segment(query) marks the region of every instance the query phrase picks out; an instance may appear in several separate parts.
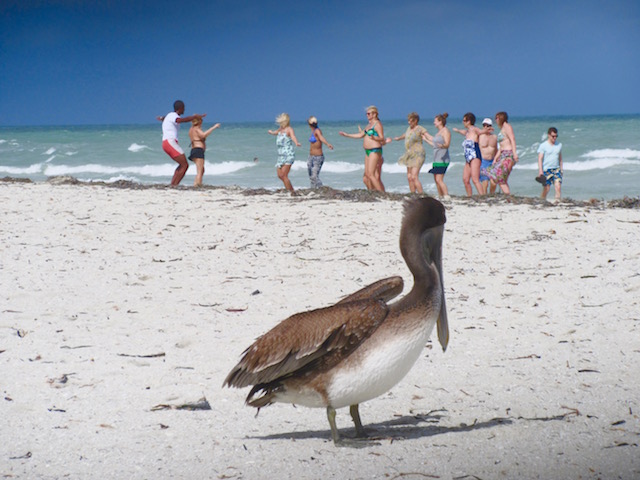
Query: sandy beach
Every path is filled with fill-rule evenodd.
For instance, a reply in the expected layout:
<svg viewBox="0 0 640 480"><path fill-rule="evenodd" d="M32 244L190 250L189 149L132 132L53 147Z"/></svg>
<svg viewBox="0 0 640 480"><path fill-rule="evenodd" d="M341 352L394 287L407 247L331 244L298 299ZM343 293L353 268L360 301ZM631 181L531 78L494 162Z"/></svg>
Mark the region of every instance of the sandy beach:
<svg viewBox="0 0 640 480"><path fill-rule="evenodd" d="M243 403L249 390L221 389L224 378L254 339L291 314L328 305L375 280L393 275L403 275L406 291L412 287L411 276L397 248L403 201L394 195L371 201L341 200L310 192L300 196L233 189L132 189L101 186L0 182L0 389L0 478L270 479L341 479L640 478L640 209L595 205L506 203L503 198L480 202L457 197L447 204L443 265L451 338L444 354L434 336L409 374L387 394L360 406L363 423L381 444L361 449L335 448L324 410L277 404L257 412ZM355 434L347 409L338 411L337 426L346 437Z"/></svg>

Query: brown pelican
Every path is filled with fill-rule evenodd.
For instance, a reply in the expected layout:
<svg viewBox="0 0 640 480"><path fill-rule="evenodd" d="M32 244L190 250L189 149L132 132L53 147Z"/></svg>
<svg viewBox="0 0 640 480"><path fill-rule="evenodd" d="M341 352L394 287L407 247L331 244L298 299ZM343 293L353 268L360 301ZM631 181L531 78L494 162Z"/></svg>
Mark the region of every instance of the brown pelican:
<svg viewBox="0 0 640 480"><path fill-rule="evenodd" d="M278 402L314 407L326 408L334 444L339 445L351 443L340 439L335 420L335 409L349 406L358 437L365 436L358 410L359 404L387 392L406 375L418 358L436 323L441 347L446 350L449 336L441 264L442 238L446 219L444 206L434 198L426 197L406 201L400 237L401 252L414 278L414 286L410 292L395 303L386 304L403 290L402 277L392 277L378 281L347 297L330 307L299 313L288 318L260 337L244 352L240 361L227 376L223 385L240 388L254 385L245 401L249 405L259 408Z"/></svg>

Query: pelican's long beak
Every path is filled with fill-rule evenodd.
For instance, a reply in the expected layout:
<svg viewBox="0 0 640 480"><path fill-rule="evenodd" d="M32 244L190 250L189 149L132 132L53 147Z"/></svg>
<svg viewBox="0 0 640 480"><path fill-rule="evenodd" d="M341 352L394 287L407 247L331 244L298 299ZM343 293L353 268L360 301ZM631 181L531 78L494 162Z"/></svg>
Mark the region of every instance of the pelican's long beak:
<svg viewBox="0 0 640 480"><path fill-rule="evenodd" d="M449 331L444 288L442 264L442 235L444 231L444 227L443 225L439 238L440 240L433 250L432 255L433 260L438 272L441 291L441 306L437 321L437 330L439 342L445 352L449 341Z"/></svg>

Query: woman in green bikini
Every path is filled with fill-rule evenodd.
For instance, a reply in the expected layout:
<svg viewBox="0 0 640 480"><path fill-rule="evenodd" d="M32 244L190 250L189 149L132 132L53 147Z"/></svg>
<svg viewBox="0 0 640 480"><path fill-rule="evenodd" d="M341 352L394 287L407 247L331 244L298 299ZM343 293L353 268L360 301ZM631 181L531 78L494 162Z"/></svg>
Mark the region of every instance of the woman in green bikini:
<svg viewBox="0 0 640 480"><path fill-rule="evenodd" d="M378 109L374 106L369 106L366 111L368 122L367 127L363 130L358 126L359 133L353 134L349 134L341 131L339 134L345 137L358 139L363 137L363 145L365 152L365 169L363 181L368 190L385 191L384 186L381 180L381 169L383 161L382 150L382 146L391 141L391 139L385 139L382 124L378 117Z"/></svg>

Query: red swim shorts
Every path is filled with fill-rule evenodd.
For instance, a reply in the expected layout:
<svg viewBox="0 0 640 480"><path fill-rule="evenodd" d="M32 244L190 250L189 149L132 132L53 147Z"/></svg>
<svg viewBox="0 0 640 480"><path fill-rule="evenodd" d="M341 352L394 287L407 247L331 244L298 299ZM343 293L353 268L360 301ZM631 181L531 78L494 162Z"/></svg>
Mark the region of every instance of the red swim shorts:
<svg viewBox="0 0 640 480"><path fill-rule="evenodd" d="M184 155L184 151L182 149L179 145L177 139L166 139L168 140L163 140L162 145L164 151L173 159L179 157L180 155Z"/></svg>

